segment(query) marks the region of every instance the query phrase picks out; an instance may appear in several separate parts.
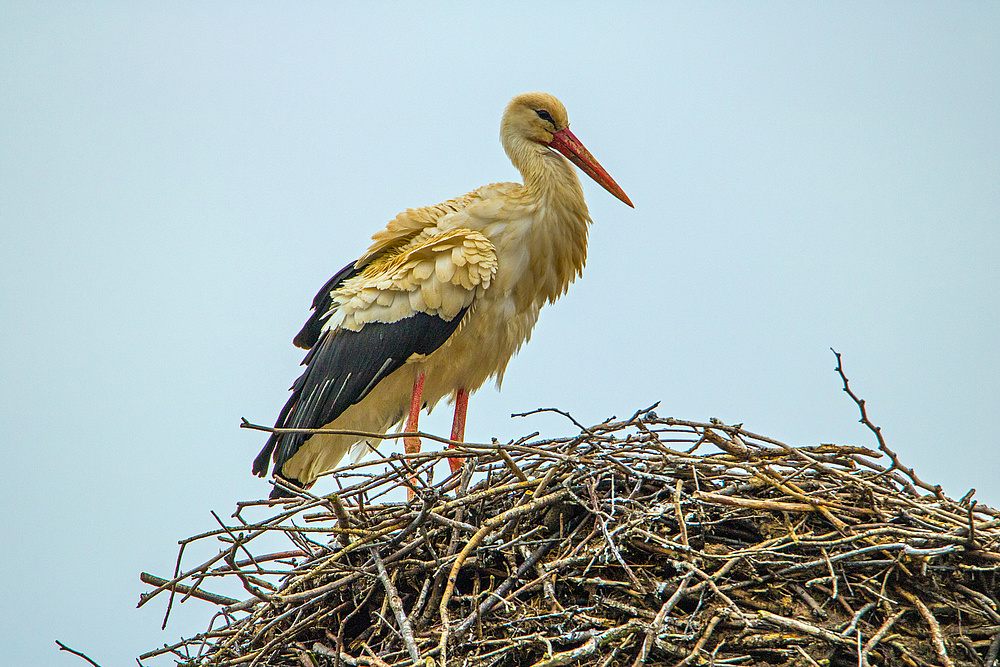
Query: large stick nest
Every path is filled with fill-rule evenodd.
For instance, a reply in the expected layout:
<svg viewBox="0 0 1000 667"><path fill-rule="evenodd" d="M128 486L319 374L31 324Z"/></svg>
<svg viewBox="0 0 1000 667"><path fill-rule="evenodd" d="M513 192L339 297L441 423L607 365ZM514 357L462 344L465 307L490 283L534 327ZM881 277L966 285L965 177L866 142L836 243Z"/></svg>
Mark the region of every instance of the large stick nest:
<svg viewBox="0 0 1000 667"><path fill-rule="evenodd" d="M463 470L435 484L427 480L442 452L393 457L343 468L336 476L343 490L321 498L305 493L265 520L246 522L240 513L266 502L242 503L230 524L182 542L217 539L225 543L218 556L188 571L166 580L144 575L145 582L160 585L143 602L162 591L210 600L222 606L207 632L145 655L171 654L183 664L389 666L416 663L462 666L651 665L657 664L936 665L988 665L1000 643L997 570L1000 566L1000 513L969 500L955 501L920 480L880 443L893 462L884 468L873 461L882 454L865 448L828 445L793 448L735 426L662 418L647 409L627 420L602 423L565 438L451 448L466 460ZM237 579L251 596L242 601L202 591L220 578ZM280 534L293 542L291 551L255 553L262 536ZM406 502L407 486L417 493Z"/></svg>

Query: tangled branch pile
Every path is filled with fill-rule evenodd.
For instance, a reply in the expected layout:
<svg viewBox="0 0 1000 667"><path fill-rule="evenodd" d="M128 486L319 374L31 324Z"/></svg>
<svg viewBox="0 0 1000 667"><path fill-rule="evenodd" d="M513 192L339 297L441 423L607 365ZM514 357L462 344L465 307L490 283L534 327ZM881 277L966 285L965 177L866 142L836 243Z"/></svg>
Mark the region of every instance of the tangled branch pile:
<svg viewBox="0 0 1000 667"><path fill-rule="evenodd" d="M424 481L442 452L402 456L347 467L337 476L344 489L325 498L304 494L269 519L247 524L240 515L251 503L241 504L235 523L186 541L217 538L226 544L217 557L168 581L144 575L145 582L159 585L143 601L162 591L205 598L223 606L208 632L141 657L170 653L184 664L257 665L402 665L523 666L672 664L927 665L987 665L1000 644L997 571L1000 566L1000 512L972 502L951 500L893 460L888 469L873 462L879 451L830 445L793 448L735 426L661 418L648 409L627 420L603 423L567 438L454 448L466 459L463 471L434 485ZM200 590L219 577L238 578L251 597L241 602ZM252 555L255 539L280 532L295 544L291 551ZM417 492L407 503L402 491L408 484Z"/></svg>

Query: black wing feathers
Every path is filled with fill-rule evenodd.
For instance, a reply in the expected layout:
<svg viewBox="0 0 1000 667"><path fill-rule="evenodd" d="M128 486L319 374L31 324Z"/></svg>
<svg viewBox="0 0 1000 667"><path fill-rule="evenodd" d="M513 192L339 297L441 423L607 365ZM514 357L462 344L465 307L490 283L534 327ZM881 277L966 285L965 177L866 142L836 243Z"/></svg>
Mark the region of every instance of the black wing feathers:
<svg viewBox="0 0 1000 667"><path fill-rule="evenodd" d="M295 346L305 349L310 349L315 345L319 338L324 324L329 317L332 303L331 292L338 287L345 281L361 273L364 267L356 268L354 262L343 268L328 281L315 296L311 307L313 312L309 319L293 340Z"/></svg>
<svg viewBox="0 0 1000 667"><path fill-rule="evenodd" d="M383 379L402 366L412 354L430 354L443 344L455 330L463 318L466 308L450 321L424 313L418 313L393 323L368 323L360 331L340 330L318 334L303 362L308 367L291 388L292 394L275 423L275 428L320 428L334 420L351 405L360 401ZM260 476L266 475L270 456L274 452L275 472L279 474L285 462L290 459L309 436L305 434L273 434L254 462L254 472ZM308 323L302 333L310 329Z"/></svg>

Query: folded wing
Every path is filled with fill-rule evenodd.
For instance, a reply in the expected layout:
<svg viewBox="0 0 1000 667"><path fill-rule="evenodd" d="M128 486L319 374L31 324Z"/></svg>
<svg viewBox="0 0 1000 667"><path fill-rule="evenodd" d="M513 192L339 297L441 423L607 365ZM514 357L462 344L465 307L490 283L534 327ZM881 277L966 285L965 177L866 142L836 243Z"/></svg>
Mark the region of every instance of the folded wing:
<svg viewBox="0 0 1000 667"><path fill-rule="evenodd" d="M376 390L380 382L407 363L431 354L450 338L478 297L489 287L497 268L496 250L487 238L481 234L464 228L445 232L416 234L406 245L369 260L362 268L351 264L329 280L313 302L314 313L294 342L310 349L302 363L307 367L291 388L292 393L274 425L278 428L336 428L335 421L349 406L359 403ZM306 434L274 433L254 462L254 473L265 476L273 453L274 471L280 475L283 466L310 436Z"/></svg>

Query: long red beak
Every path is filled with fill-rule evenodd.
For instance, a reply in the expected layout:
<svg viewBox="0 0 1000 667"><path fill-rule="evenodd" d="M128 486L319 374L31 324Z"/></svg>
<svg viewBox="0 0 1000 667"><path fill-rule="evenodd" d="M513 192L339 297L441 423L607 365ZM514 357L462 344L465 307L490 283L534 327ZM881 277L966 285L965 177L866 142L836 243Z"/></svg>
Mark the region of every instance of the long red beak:
<svg viewBox="0 0 1000 667"><path fill-rule="evenodd" d="M627 205L634 208L633 204L621 188L572 132L567 127L553 134L553 138L549 145L561 153L610 193Z"/></svg>

